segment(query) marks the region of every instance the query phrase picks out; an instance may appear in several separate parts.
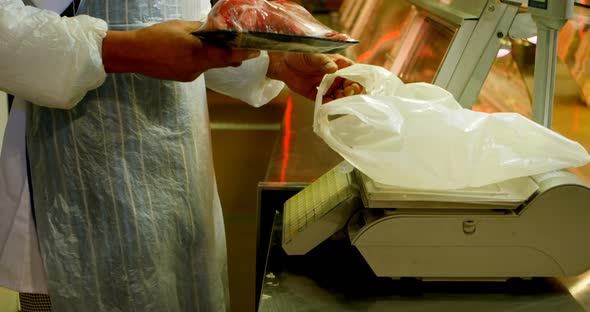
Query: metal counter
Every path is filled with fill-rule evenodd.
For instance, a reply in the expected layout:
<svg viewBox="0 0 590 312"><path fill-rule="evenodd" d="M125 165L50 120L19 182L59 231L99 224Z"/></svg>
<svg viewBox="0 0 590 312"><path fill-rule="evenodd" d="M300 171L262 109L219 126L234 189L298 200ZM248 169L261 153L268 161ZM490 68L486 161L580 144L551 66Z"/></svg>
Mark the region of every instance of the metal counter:
<svg viewBox="0 0 590 312"><path fill-rule="evenodd" d="M506 282L422 282L412 279L396 280L376 277L360 255L343 234L340 240L326 241L305 256L287 256L282 249L280 236L283 205L285 201L343 160L313 133L313 103L294 95L287 105L281 134L273 152L265 181L259 184L258 210L257 288L258 311L476 311L590 311L590 271L583 276L561 279L514 280Z"/></svg>
<svg viewBox="0 0 590 312"><path fill-rule="evenodd" d="M413 279L404 279L396 280L376 277L358 252L344 239L325 242L304 256L287 256L282 249L280 237L280 214L278 214L275 223L272 242L258 312L284 312L295 311L299 312L391 311L469 311L568 312L583 312L584 309L558 280L552 279L512 280L505 282L423 282Z"/></svg>
<svg viewBox="0 0 590 312"><path fill-rule="evenodd" d="M265 180L258 184L257 227L256 297L257 301L260 295L262 280L269 248L269 244L275 211L281 211L285 201L326 172L342 161L341 157L333 151L317 136L313 132L313 122L314 102L295 94L288 96L280 135L274 147L268 168Z"/></svg>

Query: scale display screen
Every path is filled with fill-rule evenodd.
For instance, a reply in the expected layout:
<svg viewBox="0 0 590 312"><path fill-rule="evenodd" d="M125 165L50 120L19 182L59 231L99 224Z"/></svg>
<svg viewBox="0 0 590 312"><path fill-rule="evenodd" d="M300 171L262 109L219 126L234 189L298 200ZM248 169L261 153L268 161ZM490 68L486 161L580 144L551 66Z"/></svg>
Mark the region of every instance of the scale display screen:
<svg viewBox="0 0 590 312"><path fill-rule="evenodd" d="M528 2L529 7L532 7L542 9L547 9L547 2L550 0L529 0L529 4Z"/></svg>

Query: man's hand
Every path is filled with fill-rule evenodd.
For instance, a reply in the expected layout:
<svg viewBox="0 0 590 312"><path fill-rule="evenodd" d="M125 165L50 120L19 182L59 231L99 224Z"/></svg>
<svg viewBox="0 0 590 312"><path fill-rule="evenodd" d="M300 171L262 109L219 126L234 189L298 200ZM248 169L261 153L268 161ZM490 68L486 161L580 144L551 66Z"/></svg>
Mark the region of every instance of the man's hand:
<svg viewBox="0 0 590 312"><path fill-rule="evenodd" d="M191 34L202 26L200 22L168 21L138 30L128 31L109 31L103 42L103 63L107 73L137 73L160 79L181 81L186 82L195 80L200 74L209 69L231 66L239 66L242 61L256 57L261 53L258 51L220 48L203 42Z"/></svg>
<svg viewBox="0 0 590 312"><path fill-rule="evenodd" d="M352 61L340 55L334 54L314 54L300 53L278 52L269 52L270 62L269 68L267 72L267 77L285 82L290 89L314 101L317 94L317 88L325 74L331 74L342 68L352 65ZM334 91L337 87L332 87L328 93Z"/></svg>

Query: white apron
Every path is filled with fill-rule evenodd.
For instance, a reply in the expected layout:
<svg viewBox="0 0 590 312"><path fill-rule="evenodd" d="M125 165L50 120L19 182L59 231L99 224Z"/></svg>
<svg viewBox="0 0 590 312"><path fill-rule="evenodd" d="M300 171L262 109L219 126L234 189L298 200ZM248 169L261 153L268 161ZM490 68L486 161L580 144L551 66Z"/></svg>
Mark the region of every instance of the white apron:
<svg viewBox="0 0 590 312"><path fill-rule="evenodd" d="M4 248L0 262L0 276L8 281L5 285L23 292L43 293L49 290L54 311L224 311L228 309L228 297L224 227L213 172L204 81L203 77L192 83L161 81L137 75L110 75L102 87L90 92L72 111L29 106L27 134L38 234L48 279L45 283L32 214L26 170L26 154L24 135L26 103L16 100L10 117L3 149L0 189L3 207L0 207L1 235L0 247ZM210 8L208 1L88 0L81 3L80 12L108 21L110 28L123 30L144 27L157 22L174 19L201 20Z"/></svg>

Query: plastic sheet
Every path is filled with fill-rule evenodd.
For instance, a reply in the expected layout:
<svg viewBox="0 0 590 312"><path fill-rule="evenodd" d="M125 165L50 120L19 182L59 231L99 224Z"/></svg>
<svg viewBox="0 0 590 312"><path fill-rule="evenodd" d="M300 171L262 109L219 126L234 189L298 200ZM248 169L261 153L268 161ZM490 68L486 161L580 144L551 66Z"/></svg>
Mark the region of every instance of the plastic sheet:
<svg viewBox="0 0 590 312"><path fill-rule="evenodd" d="M324 78L319 88L316 104L314 131L333 149L358 169L379 183L409 188L439 190L478 187L511 179L571 167L578 167L590 162L590 156L582 146L515 113L501 113L489 114L463 109L447 91L434 85L423 83L404 84L399 78L381 67L360 64L346 68ZM357 82L365 87L368 95L357 95L344 98L322 105L322 97L338 76Z"/></svg>
<svg viewBox="0 0 590 312"><path fill-rule="evenodd" d="M267 0L221 0L213 7L203 28L194 34L201 38L217 44L241 48L250 48L266 50L281 50L311 52L336 52L358 42L347 35L333 30L319 22L303 7L293 2L282 0L271 1Z"/></svg>

